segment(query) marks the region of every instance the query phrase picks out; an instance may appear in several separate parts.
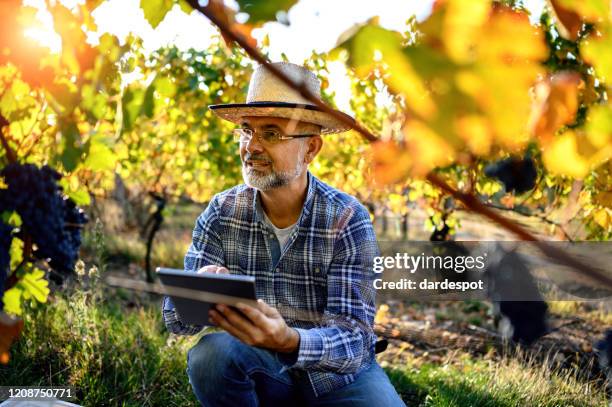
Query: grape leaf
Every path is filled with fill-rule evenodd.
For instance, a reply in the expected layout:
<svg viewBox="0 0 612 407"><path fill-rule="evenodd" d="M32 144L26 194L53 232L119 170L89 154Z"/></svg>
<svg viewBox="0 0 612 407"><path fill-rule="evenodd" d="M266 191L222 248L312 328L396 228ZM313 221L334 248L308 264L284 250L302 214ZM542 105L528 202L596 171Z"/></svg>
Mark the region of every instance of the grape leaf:
<svg viewBox="0 0 612 407"><path fill-rule="evenodd" d="M90 142L89 152L83 164L87 168L95 172L98 171L113 170L117 161L117 157L109 146L107 140L103 137L99 135L95 135Z"/></svg>
<svg viewBox="0 0 612 407"><path fill-rule="evenodd" d="M10 257L10 269L15 270L23 260L23 249L24 243L21 239L17 237L13 237L9 251Z"/></svg>
<svg viewBox="0 0 612 407"><path fill-rule="evenodd" d="M140 114L145 95L145 91L143 89L130 86L125 89L122 99L123 121L123 127L124 131L128 131L132 130L135 121Z"/></svg>
<svg viewBox="0 0 612 407"><path fill-rule="evenodd" d="M597 210L593 213L593 218L596 223L604 229L608 228L610 224L610 214L609 216L608 211L605 207L601 209Z"/></svg>
<svg viewBox="0 0 612 407"><path fill-rule="evenodd" d="M17 315L21 315L22 311L21 303L21 299L23 291L20 287L16 286L10 289L5 291L2 299L4 304L4 311L10 314Z"/></svg>
<svg viewBox="0 0 612 407"><path fill-rule="evenodd" d="M544 143L548 143L552 138L557 130L563 125L570 124L575 120L575 116L578 109L578 101L579 87L581 83L580 75L575 72L561 72L544 81L537 84L535 93L536 97L535 105L532 111L532 115L531 120L534 134Z"/></svg>
<svg viewBox="0 0 612 407"><path fill-rule="evenodd" d="M140 6L144 13L145 18L153 28L156 28L163 20L168 12L172 9L174 3L173 0L140 0Z"/></svg>
<svg viewBox="0 0 612 407"><path fill-rule="evenodd" d="M169 77L158 77L154 80L155 88L161 96L168 97L173 97L176 92L176 86Z"/></svg>
<svg viewBox="0 0 612 407"><path fill-rule="evenodd" d="M554 138L547 146L543 153L543 160L546 167L553 174L567 175L581 180L589 171L589 162L578 152L578 142L576 139L576 134L572 131L568 131L560 136Z"/></svg>
<svg viewBox="0 0 612 407"><path fill-rule="evenodd" d="M33 298L42 303L46 302L50 291L48 287L49 282L45 278L45 272L35 267L33 270L23 275L22 279L20 280L18 284L23 290L23 299L26 300Z"/></svg>
<svg viewBox="0 0 612 407"><path fill-rule="evenodd" d="M79 140L80 136L79 130L77 126L74 122L64 122L63 120L60 124L60 128L62 135L62 152L60 156L60 159L64 167L68 171L73 171L77 166L80 160L83 150L81 147L77 146L77 140Z"/></svg>
<svg viewBox="0 0 612 407"><path fill-rule="evenodd" d="M612 27L608 27L608 29L603 32L601 36L586 38L580 45L580 50L585 60L594 67L596 76L608 83L612 82L612 54L610 50L612 47Z"/></svg>

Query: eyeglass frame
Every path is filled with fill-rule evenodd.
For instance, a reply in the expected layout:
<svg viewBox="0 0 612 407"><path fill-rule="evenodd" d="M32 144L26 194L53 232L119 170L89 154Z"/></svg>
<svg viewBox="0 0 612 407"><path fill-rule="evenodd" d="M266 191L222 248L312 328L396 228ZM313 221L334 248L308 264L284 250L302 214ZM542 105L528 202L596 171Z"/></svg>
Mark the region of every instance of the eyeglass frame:
<svg viewBox="0 0 612 407"><path fill-rule="evenodd" d="M263 140L261 135L257 136L257 140L262 143L269 145L273 145L280 144L281 141L289 140L297 138L301 138L312 137L319 134L303 134L289 135L285 135L279 130L272 128L268 129L264 129L263 131L272 131L278 133L278 142L271 143L268 141ZM232 134L233 132L234 141L241 143L248 143L258 133L252 129L248 128L243 128L239 128L233 129ZM242 141L242 134L240 134L244 132L250 132L251 134L248 140Z"/></svg>

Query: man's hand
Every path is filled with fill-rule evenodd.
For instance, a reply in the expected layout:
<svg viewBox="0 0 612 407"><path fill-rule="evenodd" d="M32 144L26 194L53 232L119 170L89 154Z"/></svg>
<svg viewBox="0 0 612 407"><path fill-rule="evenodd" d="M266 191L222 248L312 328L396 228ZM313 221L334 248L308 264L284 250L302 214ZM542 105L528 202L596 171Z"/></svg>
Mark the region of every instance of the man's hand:
<svg viewBox="0 0 612 407"><path fill-rule="evenodd" d="M299 335L297 331L287 325L277 309L270 306L260 299L257 308L240 303L235 306L245 315L241 315L230 307L220 304L216 306L214 310L209 310L209 318L218 326L248 345L260 347L287 353L295 351L299 345Z"/></svg>
<svg viewBox="0 0 612 407"><path fill-rule="evenodd" d="M199 274L203 273L222 274L229 274L229 270L226 268L222 266L210 265L201 268L196 272Z"/></svg>

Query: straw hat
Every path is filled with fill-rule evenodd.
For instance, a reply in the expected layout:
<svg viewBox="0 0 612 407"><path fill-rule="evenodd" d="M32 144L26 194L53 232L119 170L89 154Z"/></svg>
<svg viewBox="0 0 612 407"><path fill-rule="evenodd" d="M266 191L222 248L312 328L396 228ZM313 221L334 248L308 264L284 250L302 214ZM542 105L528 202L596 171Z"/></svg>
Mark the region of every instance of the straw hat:
<svg viewBox="0 0 612 407"><path fill-rule="evenodd" d="M320 125L322 129L322 134L338 133L349 130L348 126L309 102L296 91L292 89L266 69L264 65L260 65L255 69L249 84L246 103L212 105L208 107L218 116L233 123L240 124L243 117L248 116L259 116L278 117L302 121ZM285 62L280 62L271 64L279 69L293 80L304 84L311 93L320 97L320 82L312 72L301 66ZM354 121L350 116L338 111L352 121Z"/></svg>

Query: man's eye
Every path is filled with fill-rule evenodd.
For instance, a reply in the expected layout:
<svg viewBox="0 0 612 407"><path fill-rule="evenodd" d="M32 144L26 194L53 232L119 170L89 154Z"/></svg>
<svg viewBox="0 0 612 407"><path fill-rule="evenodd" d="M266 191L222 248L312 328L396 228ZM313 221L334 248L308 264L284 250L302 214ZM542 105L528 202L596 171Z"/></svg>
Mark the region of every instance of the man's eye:
<svg viewBox="0 0 612 407"><path fill-rule="evenodd" d="M264 140L269 141L273 141L278 139L279 135L279 133L273 130L265 130L262 132L262 136Z"/></svg>

